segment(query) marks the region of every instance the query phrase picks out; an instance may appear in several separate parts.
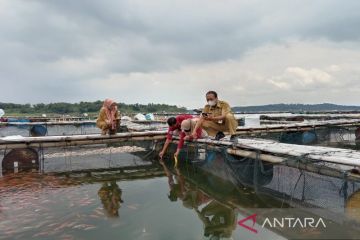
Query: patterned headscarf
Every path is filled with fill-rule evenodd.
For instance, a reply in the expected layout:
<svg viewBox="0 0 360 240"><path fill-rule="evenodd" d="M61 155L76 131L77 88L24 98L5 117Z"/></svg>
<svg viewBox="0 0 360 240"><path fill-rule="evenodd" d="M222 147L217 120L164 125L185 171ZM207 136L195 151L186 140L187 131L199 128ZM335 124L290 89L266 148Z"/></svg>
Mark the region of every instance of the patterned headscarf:
<svg viewBox="0 0 360 240"><path fill-rule="evenodd" d="M113 110L111 109L110 108L112 104L116 103L116 102L110 99L106 99L103 104L103 107L105 110L107 118L111 123L111 127L113 131L114 130L116 129L116 112L118 111L116 104Z"/></svg>

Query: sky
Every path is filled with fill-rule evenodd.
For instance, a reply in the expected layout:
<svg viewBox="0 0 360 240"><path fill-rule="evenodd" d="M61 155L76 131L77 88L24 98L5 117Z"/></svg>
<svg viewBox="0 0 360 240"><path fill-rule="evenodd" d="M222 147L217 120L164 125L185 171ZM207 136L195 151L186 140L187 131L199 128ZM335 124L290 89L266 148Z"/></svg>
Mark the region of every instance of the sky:
<svg viewBox="0 0 360 240"><path fill-rule="evenodd" d="M217 90L220 99L226 100L233 106L242 106L281 103L330 103L360 105L360 0L354 0L271 0L112 0L0 0L0 102L29 103L69 102L90 101L112 98L119 102L132 103L166 103L191 108L203 106L205 102L205 93L209 90Z"/></svg>

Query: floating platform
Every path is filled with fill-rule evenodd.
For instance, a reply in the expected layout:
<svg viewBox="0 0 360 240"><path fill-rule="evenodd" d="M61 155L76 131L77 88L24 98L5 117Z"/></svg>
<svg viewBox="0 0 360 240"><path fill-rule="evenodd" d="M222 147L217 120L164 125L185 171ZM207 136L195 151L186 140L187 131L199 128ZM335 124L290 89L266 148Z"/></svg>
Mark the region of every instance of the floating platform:
<svg viewBox="0 0 360 240"><path fill-rule="evenodd" d="M360 114L358 113L326 113L328 114L321 113L315 114L317 113L313 113L309 114L287 114L271 115L261 114L260 117L261 120L265 120L284 121L290 121L309 120L330 120L351 119L360 119Z"/></svg>
<svg viewBox="0 0 360 240"><path fill-rule="evenodd" d="M87 119L89 119L89 117L82 116L78 117L72 116L49 116L45 117L41 116L17 116L7 115L6 118L15 119L24 119L28 120L32 122L39 122L58 121L79 121Z"/></svg>
<svg viewBox="0 0 360 240"><path fill-rule="evenodd" d="M82 135L58 136L31 137L20 137L22 136L6 137L0 138L0 149L4 149L25 148L29 147L33 148L46 147L59 147L76 146L87 145L102 144L115 143L129 141L164 140L166 137L166 131L148 131L146 132L140 132L120 133L113 135L102 135L98 134Z"/></svg>
<svg viewBox="0 0 360 240"><path fill-rule="evenodd" d="M96 124L96 120L81 120L77 121L53 121L49 122L45 121L41 122L19 122L0 122L0 126L32 126L36 125L51 126L67 126L72 125L76 126L83 125L94 125ZM127 121L130 123L139 124L166 124L166 121L158 120L145 120L143 121L139 120L135 120L131 121Z"/></svg>
<svg viewBox="0 0 360 240"><path fill-rule="evenodd" d="M43 122L45 121L39 122L0 122L0 126L30 126L39 125L48 126L52 126L57 125L55 126L62 125L72 125L76 126L79 125L96 124L96 120L87 120L85 121L59 121Z"/></svg>
<svg viewBox="0 0 360 240"><path fill-rule="evenodd" d="M336 177L340 177L341 172L348 171L350 177L358 179L360 175L350 173L355 168L360 168L360 152L346 149L315 146L309 146L281 143L263 139L246 139L240 138L237 143L224 140L219 141L215 141L211 139L201 139L192 142L188 142L187 145L203 145L207 148L221 148L231 155L245 158L256 159L273 164L284 164L288 166L300 167L308 171L321 172L325 175L331 175ZM0 150L16 149L21 148L33 148L38 149L54 147L63 147L117 143L125 142L132 143L144 141L153 141L151 142L164 141L166 138L166 131L146 131L144 132L132 132L120 133L113 135L102 135L98 134L84 135L60 136L29 137L13 136L0 138ZM255 128L241 127L237 128L237 134L241 135L243 134L277 132L300 131L305 131L317 128L344 126L349 127L360 126L360 120L346 120L342 121L336 120L330 121L302 123L287 125L277 125L263 126ZM306 163L317 163L319 162L334 166L319 167ZM332 173L332 169L340 169L339 173ZM287 161L290 159L298 159L298 161ZM305 158L307 162L299 161ZM177 142L176 137L173 142Z"/></svg>
<svg viewBox="0 0 360 240"><path fill-rule="evenodd" d="M341 126L345 127L352 126L360 126L360 119L351 119L346 120L339 120L317 121L313 121L294 123L289 122L288 124L281 122L281 124L275 124L263 125L254 127L250 127L242 126L237 128L237 134L239 135L253 133L283 132L292 131L304 131L311 130L317 128L324 128L334 126ZM94 120L88 120L86 121L76 121L42 122L1 122L0 126L27 126L42 125L46 126L57 125L81 125L94 124L97 122ZM164 121L138 121L129 121L129 123L140 124L164 124Z"/></svg>
<svg viewBox="0 0 360 240"><path fill-rule="evenodd" d="M297 123L285 124L279 124L263 125L256 127L238 127L236 135L245 135L259 133L291 132L302 131L307 131L321 128L336 127L355 127L360 126L360 119L356 120L339 120L317 121L313 121Z"/></svg>
<svg viewBox="0 0 360 240"><path fill-rule="evenodd" d="M239 139L237 143L224 140L220 141L216 141L209 139L200 139L193 142L203 144L223 147L227 149L228 153L240 156L253 158L257 157L262 160L273 163L280 163L285 161L289 157L305 157L314 160L360 167L360 152L352 150L345 149L314 146L307 146L281 143L262 139ZM165 140L166 136L166 131L148 131L146 132L141 132L119 133L115 135L101 135L97 134L87 135L59 136L31 137L6 137L0 138L0 149L29 148L64 147L73 146L126 142L145 141L158 141ZM358 122L348 122L348 124L358 124ZM317 124L317 126L326 126ZM315 127L314 125L306 127Z"/></svg>

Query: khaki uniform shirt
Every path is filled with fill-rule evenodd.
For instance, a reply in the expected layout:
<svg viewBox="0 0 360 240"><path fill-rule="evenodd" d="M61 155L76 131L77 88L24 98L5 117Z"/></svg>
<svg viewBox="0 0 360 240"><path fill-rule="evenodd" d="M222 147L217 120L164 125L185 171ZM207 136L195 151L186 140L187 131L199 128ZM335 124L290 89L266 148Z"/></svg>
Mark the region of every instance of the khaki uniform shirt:
<svg viewBox="0 0 360 240"><path fill-rule="evenodd" d="M211 106L207 104L204 108L203 111L205 113L210 113L211 118L212 117L216 117L225 115L229 113L233 114L232 113L230 106L227 102L219 100L215 106Z"/></svg>

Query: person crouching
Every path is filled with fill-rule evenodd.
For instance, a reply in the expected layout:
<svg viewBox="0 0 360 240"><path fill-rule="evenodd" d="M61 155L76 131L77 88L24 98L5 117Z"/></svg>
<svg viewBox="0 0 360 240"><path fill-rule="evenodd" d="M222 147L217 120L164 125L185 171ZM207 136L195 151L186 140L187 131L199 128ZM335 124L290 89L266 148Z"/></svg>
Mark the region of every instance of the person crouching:
<svg viewBox="0 0 360 240"><path fill-rule="evenodd" d="M104 135L108 134L113 135L111 134L116 134L118 128L120 124L118 108L117 107L117 103L114 101L110 99L106 99L104 102L99 114L96 124L101 130L101 134Z"/></svg>
<svg viewBox="0 0 360 240"><path fill-rule="evenodd" d="M181 149L182 149L185 140L190 141L192 141L194 139L199 139L208 137L208 136L207 132L203 129L201 128L197 128L197 129L194 133L195 127L200 119L201 118L193 118L191 119L187 119L183 121L182 120L181 127L180 139L179 141L177 150L174 155L176 157L178 157L179 154Z"/></svg>
<svg viewBox="0 0 360 240"><path fill-rule="evenodd" d="M216 91L210 91L206 93L206 99L208 103L204 108L199 121L195 129L201 128L205 130L210 136L215 137L215 140L219 140L225 137L224 131L231 135L231 140L234 141L236 140L236 130L238 126L238 123L228 103L224 101L219 100Z"/></svg>
<svg viewBox="0 0 360 240"><path fill-rule="evenodd" d="M184 120L189 119L194 117L191 115L186 114L182 114L175 117L170 117L167 121L167 122L169 126L165 143L162 149L159 154L160 159L162 159L166 152L169 146L172 141L173 136L179 136L181 131L181 124Z"/></svg>

